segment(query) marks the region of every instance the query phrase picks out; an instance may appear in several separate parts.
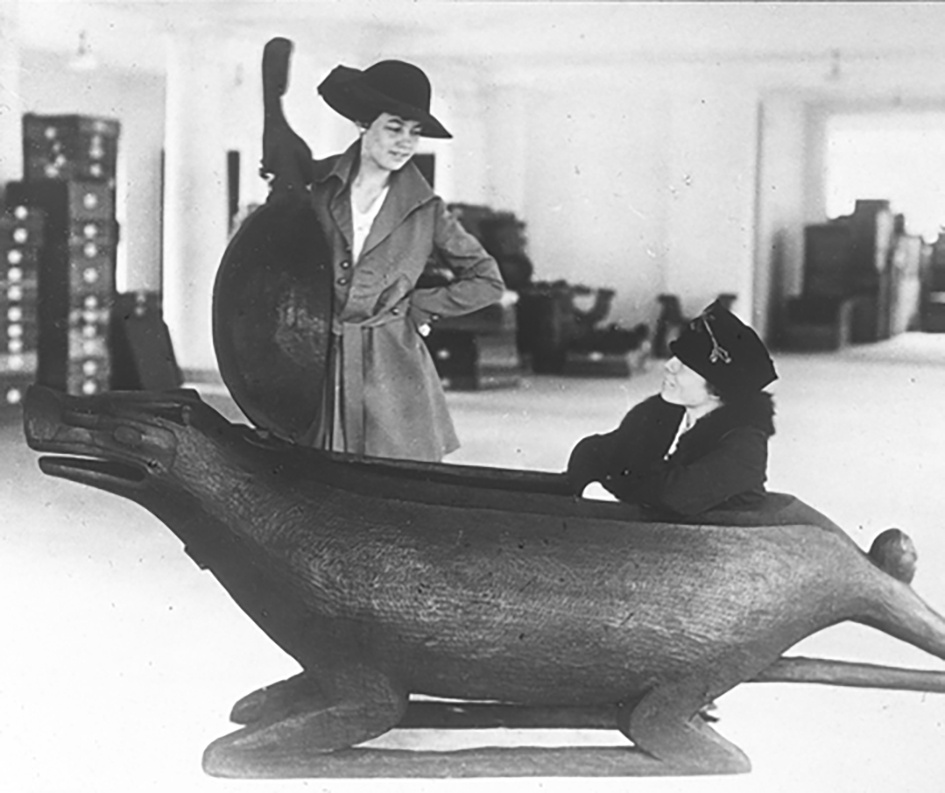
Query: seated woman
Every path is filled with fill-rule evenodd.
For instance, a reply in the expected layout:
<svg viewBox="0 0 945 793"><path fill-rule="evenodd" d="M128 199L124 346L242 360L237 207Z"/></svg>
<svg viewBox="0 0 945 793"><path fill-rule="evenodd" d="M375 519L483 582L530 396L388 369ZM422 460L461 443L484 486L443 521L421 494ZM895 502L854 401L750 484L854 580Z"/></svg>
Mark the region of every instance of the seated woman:
<svg viewBox="0 0 945 793"><path fill-rule="evenodd" d="M571 452L567 473L573 492L579 496L590 482L599 482L617 498L670 515L693 516L714 509L750 508L760 503L765 494L768 437L774 435L772 395L762 390L778 377L765 345L754 331L716 301L686 327L670 347L674 357L668 360L660 393L633 407L614 432L583 438Z"/></svg>

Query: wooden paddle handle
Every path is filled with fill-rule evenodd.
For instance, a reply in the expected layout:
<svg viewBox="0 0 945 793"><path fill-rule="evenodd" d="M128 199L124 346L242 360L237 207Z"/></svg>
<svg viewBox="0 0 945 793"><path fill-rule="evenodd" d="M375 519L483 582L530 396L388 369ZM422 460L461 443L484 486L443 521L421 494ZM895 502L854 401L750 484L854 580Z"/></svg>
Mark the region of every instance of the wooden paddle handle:
<svg viewBox="0 0 945 793"><path fill-rule="evenodd" d="M272 39L265 45L262 61L263 104L264 108L263 147L260 175L270 181L270 200L303 194L312 180L312 157L310 148L291 128L285 116L282 105L282 98L288 88L289 66L293 43L287 39L278 37Z"/></svg>

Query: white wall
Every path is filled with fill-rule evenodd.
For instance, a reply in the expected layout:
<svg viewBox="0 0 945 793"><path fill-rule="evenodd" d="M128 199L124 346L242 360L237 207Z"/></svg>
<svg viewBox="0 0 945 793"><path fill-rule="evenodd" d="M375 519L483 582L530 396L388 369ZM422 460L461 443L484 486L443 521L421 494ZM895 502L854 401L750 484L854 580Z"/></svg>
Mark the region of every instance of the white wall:
<svg viewBox="0 0 945 793"><path fill-rule="evenodd" d="M670 158L669 173L670 199L666 232L667 250L667 291L680 295L684 312L692 317L720 293L737 294L736 310L747 318L751 317L754 256L755 201L757 153L757 98L752 91L733 90L733 69L716 67L712 80L703 74L686 82L686 87L672 95L672 113L665 143Z"/></svg>
<svg viewBox="0 0 945 793"><path fill-rule="evenodd" d="M522 213L527 224L537 279L558 279L618 290L611 318L629 324L656 319L657 295L668 290L681 296L686 311L697 312L721 292L736 292L750 313L752 299L754 204L757 152L757 97L731 91L724 80L708 79L696 68L638 66L634 69L555 71L536 76L523 96L525 122L521 126L525 167Z"/></svg>
<svg viewBox="0 0 945 793"><path fill-rule="evenodd" d="M765 329L782 296L799 288L801 224L823 219L821 152L817 139L825 112L853 100L892 107L945 98L945 54L922 44L931 8L898 15L865 7L853 27L858 49L844 53L838 71L825 48L822 56L804 52L807 41L830 45L830 24L816 24L809 9L799 34L760 29L767 52L751 52L718 24L701 43L697 30L679 28L690 16L652 6L637 10L623 4L590 4L581 19L599 15L608 32L602 51L571 58L540 54L542 40L570 46L568 36L600 35L602 28L580 31L549 24L510 46L514 37L465 47L421 25L369 24L325 5L323 21L308 7L303 22L242 27L239 32L186 26L180 16L150 36L122 31L119 43L128 50L130 41L142 51L142 65L112 65L83 77L69 73L50 55L25 48L19 77L26 110L116 115L123 121L122 153L126 160L128 288L156 286L159 248L158 165L165 127L166 73L154 68L157 51L163 55L163 32L178 39L193 36L194 57L217 62L218 117L190 124L189 137L221 167L228 148L242 152L242 201L262 201L266 188L257 175L262 129L260 58L265 40L281 33L297 42L285 107L290 121L319 158L341 150L355 138L352 126L328 109L315 93L316 84L338 63L363 67L383 57L403 57L424 65L434 82L434 111L455 134L455 140L423 144L437 156L437 188L446 200L482 203L516 212L526 223L537 278L567 280L618 290L611 318L628 324L655 319L656 295L667 290L681 295L686 310L694 313L721 291L739 294L738 311ZM184 229L187 275L211 284L226 238L197 220ZM186 368L213 365L208 323L171 323L180 361ZM80 17L93 31L92 42L120 15L109 10L101 20ZM203 293L193 293L183 314L210 310ZM24 5L24 26L32 41L38 27L31 4ZM440 6L432 17L471 14L477 9ZM788 26L791 9L745 11L772 15ZM225 211L226 193L221 184L209 201ZM170 302L190 292L178 283L170 288ZM55 29L60 17L47 13L41 23ZM888 49L905 37L915 50ZM880 14L882 24L866 24L869 14ZM818 6L817 14L830 16L835 10ZM68 42L71 28L56 35ZM897 20L912 28L896 31Z"/></svg>
<svg viewBox="0 0 945 793"><path fill-rule="evenodd" d="M558 74L534 83L525 128L527 153L523 218L527 223L536 278L544 280L563 278L575 283L617 289L614 317L646 318L652 297L665 289L667 249L665 234L669 196L668 156L660 144L670 124L671 109L658 92L644 85L622 87L618 76L602 81L595 75Z"/></svg>
<svg viewBox="0 0 945 793"><path fill-rule="evenodd" d="M81 72L69 69L66 59L50 53L28 50L21 53L19 80L23 112L52 115L61 114L81 114L118 119L121 123L119 150L121 180L116 186L121 225L119 286L122 290L159 289L161 281L161 242L158 223L161 212L161 156L164 128L164 78L149 72L110 69ZM23 178L21 173L12 178Z"/></svg>
<svg viewBox="0 0 945 793"><path fill-rule="evenodd" d="M23 110L23 93L20 86L20 74L19 19L14 6L0 6L0 47L0 185L9 181L19 179L22 174L22 145L21 118Z"/></svg>

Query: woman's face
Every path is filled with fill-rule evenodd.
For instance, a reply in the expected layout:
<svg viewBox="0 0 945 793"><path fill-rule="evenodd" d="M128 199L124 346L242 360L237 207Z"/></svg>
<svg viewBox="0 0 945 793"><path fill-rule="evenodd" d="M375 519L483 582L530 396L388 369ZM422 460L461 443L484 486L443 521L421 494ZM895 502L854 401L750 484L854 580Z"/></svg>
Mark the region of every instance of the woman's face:
<svg viewBox="0 0 945 793"><path fill-rule="evenodd" d="M677 357L671 357L664 366L664 375L660 392L663 399L667 402L689 408L697 408L718 402L718 397L710 392L706 380L696 372L684 364Z"/></svg>
<svg viewBox="0 0 945 793"><path fill-rule="evenodd" d="M409 120L387 113L381 113L363 133L361 150L362 160L366 159L382 169L390 171L396 171L403 167L415 153L421 133L421 122Z"/></svg>

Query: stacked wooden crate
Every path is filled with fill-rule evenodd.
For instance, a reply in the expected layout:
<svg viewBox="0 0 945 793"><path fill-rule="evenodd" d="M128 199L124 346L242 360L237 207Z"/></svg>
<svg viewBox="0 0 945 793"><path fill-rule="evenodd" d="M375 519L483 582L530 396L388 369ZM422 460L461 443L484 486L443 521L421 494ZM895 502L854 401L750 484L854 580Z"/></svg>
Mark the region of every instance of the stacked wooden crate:
<svg viewBox="0 0 945 793"><path fill-rule="evenodd" d="M43 243L43 213L21 205L10 205L0 217L0 255L2 262L0 273L0 370L0 406L15 406L22 401L26 388L35 380L37 368L38 334L37 306L38 300L38 262Z"/></svg>
<svg viewBox="0 0 945 793"><path fill-rule="evenodd" d="M38 257L38 302L36 312L39 343L36 382L70 393L89 395L110 389L111 366L109 331L115 296L115 271L118 234L115 200L115 175L119 126L117 121L79 116L41 116L28 114L23 121L24 159L24 180L7 185L6 205L21 206L44 215L44 234Z"/></svg>

